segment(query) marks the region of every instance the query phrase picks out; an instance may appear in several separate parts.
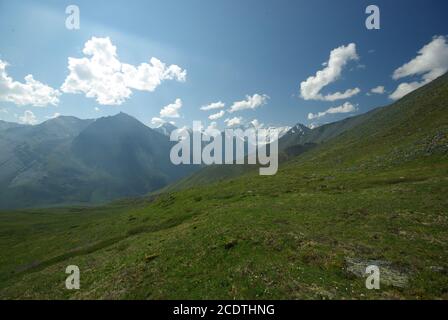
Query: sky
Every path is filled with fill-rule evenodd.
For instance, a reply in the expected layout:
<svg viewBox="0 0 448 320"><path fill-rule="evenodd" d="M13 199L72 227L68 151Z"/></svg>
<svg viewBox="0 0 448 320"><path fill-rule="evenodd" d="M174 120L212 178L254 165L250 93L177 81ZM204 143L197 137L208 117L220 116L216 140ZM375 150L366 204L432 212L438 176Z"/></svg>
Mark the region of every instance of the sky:
<svg viewBox="0 0 448 320"><path fill-rule="evenodd" d="M36 124L59 115L70 115L85 119L102 117L124 112L153 127L169 121L178 126L192 126L193 120L221 128L248 123L269 126L291 126L299 122L312 127L366 112L376 107L390 104L405 94L431 81L448 70L448 2L443 0L396 0L392 1L332 0L240 0L62 1L0 1L0 120ZM366 7L376 4L380 13L380 29L366 29ZM68 29L66 7L75 4L79 9L79 29Z"/></svg>

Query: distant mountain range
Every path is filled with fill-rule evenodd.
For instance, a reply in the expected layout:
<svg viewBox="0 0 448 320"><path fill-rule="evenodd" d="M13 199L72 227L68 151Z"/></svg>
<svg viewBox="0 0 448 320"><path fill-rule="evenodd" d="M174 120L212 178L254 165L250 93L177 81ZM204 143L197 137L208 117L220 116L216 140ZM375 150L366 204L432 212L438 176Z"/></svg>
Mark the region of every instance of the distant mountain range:
<svg viewBox="0 0 448 320"><path fill-rule="evenodd" d="M419 104L424 105L431 97L431 108L443 108L446 100L445 96L438 100L434 98L436 92L441 95L448 84L448 73L434 82L404 97L390 106L377 108L363 114L324 125L311 129L304 125L299 123L288 130L279 140L279 159L280 163L290 160L313 149L318 149L325 153L325 147L329 141L334 141L338 138L342 139L348 136L349 132L356 132L355 139L363 139L361 135L367 132L374 137L385 126L392 126L396 123L406 123L408 118L414 123L421 118L414 116L419 112L430 112L430 108L424 110ZM213 165L202 169L168 186L164 189L171 191L185 189L195 186L213 183L230 178L234 178L253 171L258 168L258 165L244 165L225 166ZM432 122L442 121L445 117L434 118ZM424 132L423 128L417 130ZM424 129L429 131L430 127Z"/></svg>
<svg viewBox="0 0 448 320"><path fill-rule="evenodd" d="M61 116L35 126L22 125L0 121L0 128L0 208L11 208L45 206L68 204L85 204L100 203L123 197L139 196L160 188L195 170L195 166L175 166L170 163L169 152L174 142L169 142L169 137L146 126L127 114L121 113L115 116L102 118L95 120L83 120L72 117Z"/></svg>
<svg viewBox="0 0 448 320"><path fill-rule="evenodd" d="M2 151L0 155L0 209L79 204L92 204L101 203L124 197L140 196L162 188L175 181L194 172L200 166L186 165L176 166L171 164L169 157L171 147L176 143L169 140L170 133L178 128L169 122L155 128L149 128L134 118L124 113L120 113L115 116L100 118L96 120L82 120L75 117L61 116L34 126L0 121L0 147ZM281 127L279 135L283 135L288 131L289 127ZM240 128L245 129L254 127L249 124ZM248 141L244 141L246 150Z"/></svg>
<svg viewBox="0 0 448 320"><path fill-rule="evenodd" d="M257 165L238 165L226 166L214 165L205 167L190 165L174 166L169 159L170 149L176 142L169 141L169 136L176 127L168 122L153 130L129 115L120 112L120 114L95 120L83 120L73 117L61 116L35 126L24 125L0 121L0 209L77 204L92 204L101 203L120 198L139 196L155 191L179 190L239 176L257 169ZM395 122L406 123L403 118L413 116L414 109L418 108L415 102L428 91L438 86L446 85L448 75L444 75L437 81L405 97L391 106L375 109L367 113L311 129L300 123L290 128L283 128L279 142L279 161L284 162L314 149L324 150L328 141L346 138L355 131L357 135L373 135L385 125L391 125ZM357 141L358 136L354 136L352 141Z"/></svg>

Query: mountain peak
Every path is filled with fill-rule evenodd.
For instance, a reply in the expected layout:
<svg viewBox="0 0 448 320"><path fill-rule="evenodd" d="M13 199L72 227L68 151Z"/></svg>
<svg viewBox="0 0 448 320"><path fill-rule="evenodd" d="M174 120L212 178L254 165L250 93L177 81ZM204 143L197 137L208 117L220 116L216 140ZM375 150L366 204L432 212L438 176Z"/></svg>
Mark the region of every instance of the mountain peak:
<svg viewBox="0 0 448 320"><path fill-rule="evenodd" d="M137 119L133 117L128 114L121 111L120 112L114 115L107 117L105 118L109 118L126 119L130 119L137 120Z"/></svg>
<svg viewBox="0 0 448 320"><path fill-rule="evenodd" d="M42 122L45 123L72 123L81 121L85 121L74 116L69 116L59 115L59 116L51 118L49 120Z"/></svg>
<svg viewBox="0 0 448 320"><path fill-rule="evenodd" d="M96 119L95 124L98 126L104 125L109 126L114 126L123 127L121 126L130 127L135 126L139 127L142 126L147 127L137 119L134 117L128 114L123 112L120 112L116 114L111 116L107 116Z"/></svg>
<svg viewBox="0 0 448 320"><path fill-rule="evenodd" d="M297 123L296 125L291 128L288 132L290 134L305 134L307 132L311 131L311 129L304 125L300 123Z"/></svg>

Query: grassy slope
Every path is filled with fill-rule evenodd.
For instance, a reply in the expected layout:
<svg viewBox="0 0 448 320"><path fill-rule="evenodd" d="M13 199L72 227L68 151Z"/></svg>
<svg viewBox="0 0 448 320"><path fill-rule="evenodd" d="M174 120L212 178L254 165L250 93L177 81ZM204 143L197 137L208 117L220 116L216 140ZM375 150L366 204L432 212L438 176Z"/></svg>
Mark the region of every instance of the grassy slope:
<svg viewBox="0 0 448 320"><path fill-rule="evenodd" d="M0 213L0 297L9 298L317 298L448 298L448 220L446 195L448 190L448 121L447 117L448 83L446 76L389 107L380 109L361 126L354 128L285 164L275 176L263 177L250 173L240 178L178 192L161 194L154 199L132 200L90 209L74 208ZM364 279L353 277L344 270L346 257L386 260L410 278L406 289L383 285L380 291L365 290ZM81 268L81 291L64 290L65 266L75 264Z"/></svg>

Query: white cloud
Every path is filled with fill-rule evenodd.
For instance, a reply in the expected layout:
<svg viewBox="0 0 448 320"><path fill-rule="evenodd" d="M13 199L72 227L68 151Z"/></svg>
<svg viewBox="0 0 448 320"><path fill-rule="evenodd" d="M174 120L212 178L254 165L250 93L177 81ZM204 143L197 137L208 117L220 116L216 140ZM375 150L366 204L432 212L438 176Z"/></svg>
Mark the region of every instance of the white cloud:
<svg viewBox="0 0 448 320"><path fill-rule="evenodd" d="M7 109L5 108L0 108L0 112L6 114L8 114L9 113Z"/></svg>
<svg viewBox="0 0 448 320"><path fill-rule="evenodd" d="M448 71L448 48L447 37L443 36L433 37L433 40L421 49L416 57L407 63L395 70L393 74L393 79L398 80L406 77L418 75L422 76L421 80L408 83L406 82L399 84L397 88L389 97L394 100L396 100L432 81Z"/></svg>
<svg viewBox="0 0 448 320"><path fill-rule="evenodd" d="M211 122L209 126L204 130L204 133L211 136L215 136L217 133L216 129L217 130L220 131L216 122L214 121L212 122Z"/></svg>
<svg viewBox="0 0 448 320"><path fill-rule="evenodd" d="M182 82L186 80L186 71L175 65L168 66L156 58L152 57L148 63L142 63L136 66L120 62L118 59L116 46L114 46L109 38L99 38L93 37L85 43L83 53L88 57L78 58L68 57L68 68L70 72L61 88L62 91L68 93L83 93L89 98L95 98L98 103L102 105L119 105L129 98L132 93L132 89L152 92L165 80L176 80Z"/></svg>
<svg viewBox="0 0 448 320"><path fill-rule="evenodd" d="M207 111L217 109L224 108L225 106L225 104L223 102L219 101L217 102L211 103L207 105L202 106L200 109L200 110Z"/></svg>
<svg viewBox="0 0 448 320"><path fill-rule="evenodd" d="M211 120L215 120L219 119L224 116L225 112L226 111L222 110L220 112L213 114L208 117Z"/></svg>
<svg viewBox="0 0 448 320"><path fill-rule="evenodd" d="M59 98L60 92L47 85L35 80L31 74L25 76L25 83L14 81L7 73L5 68L9 65L4 61L0 60L0 101L4 101L11 102L19 106L28 105L39 107L43 107L49 105L57 105L59 102Z"/></svg>
<svg viewBox="0 0 448 320"><path fill-rule="evenodd" d="M267 102L270 97L264 94L260 95L261 94L255 94L252 96L246 95L246 100L245 100L234 102L229 111L230 113L247 109L255 109L267 103Z"/></svg>
<svg viewBox="0 0 448 320"><path fill-rule="evenodd" d="M311 120L323 117L329 114L346 113L357 111L357 110L356 106L355 106L349 102L345 102L343 105L336 107L332 107L323 112L320 112L316 114L310 113L308 115L308 119Z"/></svg>
<svg viewBox="0 0 448 320"><path fill-rule="evenodd" d="M224 121L228 127L232 127L234 126L241 125L243 120L242 117L236 117L232 118L229 118L224 120Z"/></svg>
<svg viewBox="0 0 448 320"><path fill-rule="evenodd" d="M34 125L38 123L38 121L36 117L32 111L28 110L27 109L24 113L24 115L19 117L19 119L20 123L32 125Z"/></svg>
<svg viewBox="0 0 448 320"><path fill-rule="evenodd" d="M177 98L174 103L164 106L160 112L160 117L163 118L178 118L180 117L179 112L179 110L182 106L182 100L178 98Z"/></svg>
<svg viewBox="0 0 448 320"><path fill-rule="evenodd" d="M371 89L370 91L371 93L380 94L384 94L385 92L385 87L383 86L378 86L376 87Z"/></svg>
<svg viewBox="0 0 448 320"><path fill-rule="evenodd" d="M413 81L415 82L407 83L401 83L392 94L389 95L389 98L393 100L397 100L417 89L421 87L426 83L422 82L419 82Z"/></svg>
<svg viewBox="0 0 448 320"><path fill-rule="evenodd" d="M62 114L58 113L54 113L54 114L50 116L46 116L47 119L54 119L60 116Z"/></svg>
<svg viewBox="0 0 448 320"><path fill-rule="evenodd" d="M158 117L153 117L151 120L151 124L152 124L158 127L164 124L165 122L166 121Z"/></svg>
<svg viewBox="0 0 448 320"><path fill-rule="evenodd" d="M360 91L360 89L358 88L354 88L352 89L348 89L344 92L337 92L330 94L326 95L323 100L328 101L333 101L351 98L352 96L357 95Z"/></svg>
<svg viewBox="0 0 448 320"><path fill-rule="evenodd" d="M100 110L100 108L96 107L93 109L97 112L101 111Z"/></svg>
<svg viewBox="0 0 448 320"><path fill-rule="evenodd" d="M361 89L357 88L349 89L344 92L337 92L323 96L320 92L323 88L339 79L345 65L352 60L358 60L359 58L356 52L356 45L352 42L350 45L339 47L331 51L329 59L324 69L316 72L315 76L311 76L300 84L300 90L302 98L306 100L313 100L332 101L349 98L359 93Z"/></svg>

